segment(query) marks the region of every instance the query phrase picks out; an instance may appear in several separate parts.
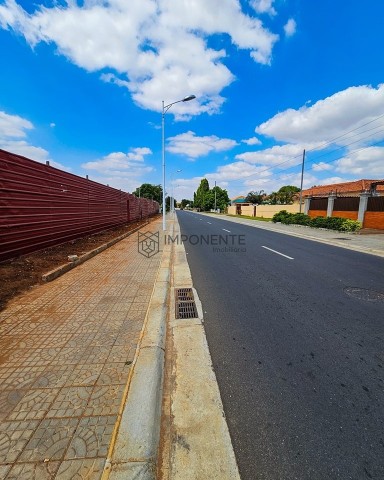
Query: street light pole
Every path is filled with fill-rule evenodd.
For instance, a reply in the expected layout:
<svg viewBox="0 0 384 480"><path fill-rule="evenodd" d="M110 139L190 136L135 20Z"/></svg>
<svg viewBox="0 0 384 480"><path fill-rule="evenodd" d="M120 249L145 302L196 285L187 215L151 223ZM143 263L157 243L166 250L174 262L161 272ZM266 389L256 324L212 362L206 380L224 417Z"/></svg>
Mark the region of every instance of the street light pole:
<svg viewBox="0 0 384 480"><path fill-rule="evenodd" d="M182 169L179 169L174 172L171 173L171 185L172 199L172 203L170 203L170 210L173 214L175 210L174 207L174 201L175 203L174 196L174 184L173 186L174 181L173 176L174 173L178 173L182 171Z"/></svg>
<svg viewBox="0 0 384 480"><path fill-rule="evenodd" d="M177 103L189 101L195 99L195 95L189 95L183 99L171 103L167 105L164 105L164 99L162 102L162 162L163 184L163 207L162 211L163 215L163 231L166 231L166 219L165 214L166 216L165 193L165 115L172 105Z"/></svg>

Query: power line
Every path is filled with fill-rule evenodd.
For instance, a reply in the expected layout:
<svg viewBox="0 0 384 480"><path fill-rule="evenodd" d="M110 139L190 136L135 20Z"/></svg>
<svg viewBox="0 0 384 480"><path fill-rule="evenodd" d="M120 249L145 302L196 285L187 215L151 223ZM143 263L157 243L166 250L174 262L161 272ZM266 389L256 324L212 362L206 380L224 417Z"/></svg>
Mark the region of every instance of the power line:
<svg viewBox="0 0 384 480"><path fill-rule="evenodd" d="M363 147L359 149L354 150L350 152L349 151L349 155L354 154L358 152L362 151L382 143L382 140L379 141L369 146ZM322 162L325 164L329 164L342 159L347 158L348 157L344 155L335 159L330 160L326 162ZM291 177L298 174L296 173L298 172L293 172L284 176L286 177L285 178ZM315 167L315 165L314 165L307 170L313 170Z"/></svg>
<svg viewBox="0 0 384 480"><path fill-rule="evenodd" d="M317 147L307 150L307 153L316 151L322 149L326 146L332 144L336 140L341 138L361 128L378 120L384 116L384 114L375 119L370 121L343 134L336 137L329 141L324 143ZM297 158L301 158L302 154L301 153L297 155L277 164L271 166L242 178L236 182L240 183L245 179L246 179L256 175L259 175L270 170L274 170L280 166L292 161ZM384 132L384 130L379 130L372 134L345 145L339 147L330 151L326 152L315 159L310 160L310 163L312 163L318 159L332 154L355 143L363 141L379 133ZM375 130L384 126L383 124L377 126L358 133L350 137L350 138ZM284 169L282 171L297 167L301 163L297 163L297 164L289 166L288 168Z"/></svg>

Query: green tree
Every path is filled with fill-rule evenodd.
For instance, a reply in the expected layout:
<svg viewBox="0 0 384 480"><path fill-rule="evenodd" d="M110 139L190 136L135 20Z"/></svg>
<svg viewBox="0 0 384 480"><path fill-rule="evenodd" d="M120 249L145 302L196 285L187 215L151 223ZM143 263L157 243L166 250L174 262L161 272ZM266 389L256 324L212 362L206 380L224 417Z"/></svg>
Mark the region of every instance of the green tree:
<svg viewBox="0 0 384 480"><path fill-rule="evenodd" d="M275 205L279 203L279 196L277 192L272 192L268 197L268 202L273 205Z"/></svg>
<svg viewBox="0 0 384 480"><path fill-rule="evenodd" d="M194 204L195 208L197 208L203 211L204 211L208 210L209 204L209 184L208 180L205 178L203 179L202 179L198 188L194 195Z"/></svg>
<svg viewBox="0 0 384 480"><path fill-rule="evenodd" d="M202 179L199 186L197 190L194 194L194 200L193 204L195 208L198 208L202 211L208 211L214 209L215 205L215 193L216 195L216 208L222 210L220 211L225 211L230 201L228 194L226 190L216 186L211 189L209 188L209 184L207 179Z"/></svg>
<svg viewBox="0 0 384 480"><path fill-rule="evenodd" d="M281 187L277 193L279 198L279 202L282 204L292 204L294 200L295 195L300 192L300 188L290 185L285 186Z"/></svg>
<svg viewBox="0 0 384 480"><path fill-rule="evenodd" d="M208 205L208 210L213 209L215 208L215 193L216 191L216 209L220 209L221 212L225 211L229 205L230 201L227 191L218 186L216 186L211 189L208 196L209 200Z"/></svg>
<svg viewBox="0 0 384 480"><path fill-rule="evenodd" d="M171 200L170 196L166 196L165 202L166 206L166 211L170 211L170 204ZM177 203L175 199L173 199L174 203L174 207L176 208L177 207Z"/></svg>
<svg viewBox="0 0 384 480"><path fill-rule="evenodd" d="M250 191L245 199L245 202L248 203L257 204L261 204L264 199L266 196L264 190L260 190L259 192L255 191Z"/></svg>
<svg viewBox="0 0 384 480"><path fill-rule="evenodd" d="M154 200L158 202L160 204L162 204L162 186L160 185L154 185L146 183L145 183L138 187L137 187L133 194L137 197L145 198Z"/></svg>
<svg viewBox="0 0 384 480"><path fill-rule="evenodd" d="M186 199L182 199L180 203L180 207L183 209L184 209L188 206L192 208L193 206L193 201L191 200Z"/></svg>

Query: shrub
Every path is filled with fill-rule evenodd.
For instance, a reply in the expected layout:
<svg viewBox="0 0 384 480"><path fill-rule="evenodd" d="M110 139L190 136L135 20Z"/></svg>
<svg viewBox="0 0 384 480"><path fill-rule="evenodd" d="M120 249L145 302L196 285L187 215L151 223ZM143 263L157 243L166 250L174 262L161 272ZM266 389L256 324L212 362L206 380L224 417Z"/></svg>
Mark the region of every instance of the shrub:
<svg viewBox="0 0 384 480"><path fill-rule="evenodd" d="M350 232L354 232L359 230L360 228L361 230L361 224L360 222L348 219L344 219L344 221L340 228L340 231Z"/></svg>
<svg viewBox="0 0 384 480"><path fill-rule="evenodd" d="M325 228L335 230L340 230L341 227L345 220L344 218L338 217L327 217L326 220L327 220Z"/></svg>
<svg viewBox="0 0 384 480"><path fill-rule="evenodd" d="M327 218L325 217L316 217L311 219L309 224L311 227L318 228L327 228Z"/></svg>
<svg viewBox="0 0 384 480"><path fill-rule="evenodd" d="M292 217L293 223L301 225L309 225L311 220L311 218L307 215L303 213L296 213L292 215Z"/></svg>
<svg viewBox="0 0 384 480"><path fill-rule="evenodd" d="M356 221L347 219L340 217L317 217L313 218L303 213L294 213L296 214L289 213L285 210L282 210L274 215L272 219L273 223L280 222L287 225L292 224L307 225L316 228L322 228L346 232L353 232L358 230L361 228L361 224Z"/></svg>
<svg viewBox="0 0 384 480"><path fill-rule="evenodd" d="M286 210L281 210L273 216L272 220L274 223L278 222L282 222L284 218L285 218L290 215Z"/></svg>

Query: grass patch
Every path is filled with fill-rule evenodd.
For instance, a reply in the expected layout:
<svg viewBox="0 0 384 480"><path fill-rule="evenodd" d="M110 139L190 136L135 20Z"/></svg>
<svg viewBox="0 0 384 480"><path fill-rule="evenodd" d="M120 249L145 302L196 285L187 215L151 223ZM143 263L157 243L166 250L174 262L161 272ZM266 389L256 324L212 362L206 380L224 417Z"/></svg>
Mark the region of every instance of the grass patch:
<svg viewBox="0 0 384 480"><path fill-rule="evenodd" d="M273 220L270 218L260 217L256 217L243 215L239 215L227 214L227 216L241 218L247 219L261 221L270 222Z"/></svg>

